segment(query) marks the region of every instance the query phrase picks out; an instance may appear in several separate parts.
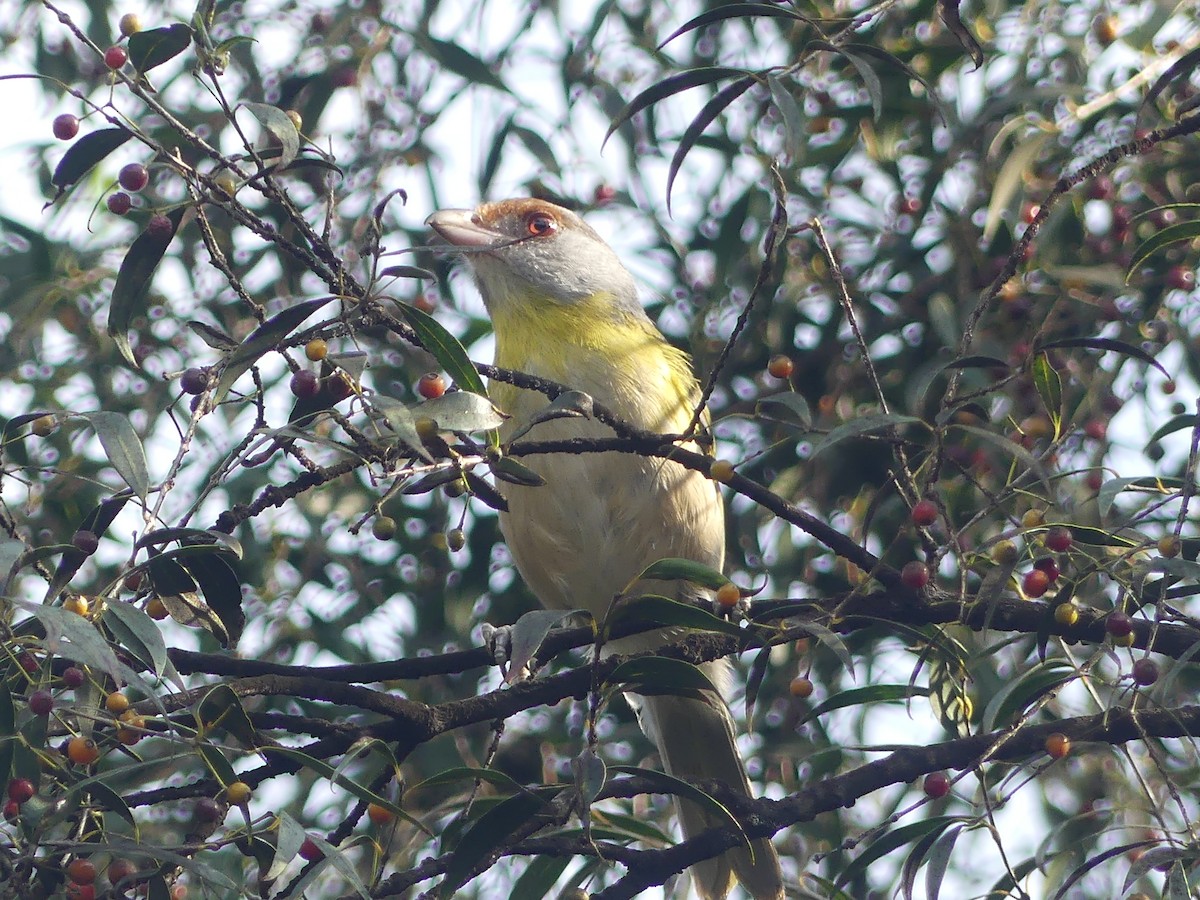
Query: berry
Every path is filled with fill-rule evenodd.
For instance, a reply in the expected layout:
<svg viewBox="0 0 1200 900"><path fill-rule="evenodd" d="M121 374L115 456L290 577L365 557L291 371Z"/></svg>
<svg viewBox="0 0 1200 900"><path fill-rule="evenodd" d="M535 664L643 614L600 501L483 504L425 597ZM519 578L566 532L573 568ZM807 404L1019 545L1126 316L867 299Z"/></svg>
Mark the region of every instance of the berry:
<svg viewBox="0 0 1200 900"><path fill-rule="evenodd" d="M35 793L35 788L32 782L26 778L14 778L9 781L7 788L7 795L9 799L19 805L23 804L32 798Z"/></svg>
<svg viewBox="0 0 1200 900"><path fill-rule="evenodd" d="M331 397L332 402L336 403L346 399L354 393L354 388L350 380L343 374L339 373L335 373L325 380L326 388Z"/></svg>
<svg viewBox="0 0 1200 900"><path fill-rule="evenodd" d="M63 604L63 609L81 616L85 616L88 614L89 606L88 600L82 596L74 596L66 599Z"/></svg>
<svg viewBox="0 0 1200 900"><path fill-rule="evenodd" d="M1095 491L1099 491L1103 485L1104 481L1104 473L1100 470L1094 469L1089 471L1085 478L1085 486L1090 490Z"/></svg>
<svg viewBox="0 0 1200 900"><path fill-rule="evenodd" d="M81 687L85 681L85 673L79 667L71 666L63 671L62 678L65 687L73 689Z"/></svg>
<svg viewBox="0 0 1200 900"><path fill-rule="evenodd" d="M920 212L921 208L921 203L919 199L914 197L903 197L898 204L898 212L903 215L914 215Z"/></svg>
<svg viewBox="0 0 1200 900"><path fill-rule="evenodd" d="M1108 634L1114 637L1122 637L1133 634L1133 623L1131 618L1123 612L1119 611L1114 611L1108 615L1105 621L1105 628Z"/></svg>
<svg viewBox="0 0 1200 900"><path fill-rule="evenodd" d="M69 740L67 746L67 756L73 763L83 766L91 765L100 757L100 751L95 742L88 738L77 736Z"/></svg>
<svg viewBox="0 0 1200 900"><path fill-rule="evenodd" d="M800 699L808 698L814 691L814 684L808 677L798 676L791 680L789 684L789 691L791 695Z"/></svg>
<svg viewBox="0 0 1200 900"><path fill-rule="evenodd" d="M123 581L123 585L127 590L135 592L140 589L143 579L143 573L140 571L134 571L125 576Z"/></svg>
<svg viewBox="0 0 1200 900"><path fill-rule="evenodd" d="M1051 550L1055 552L1065 552L1071 547L1073 538L1070 529L1060 526L1056 526L1049 529L1045 536L1045 545Z"/></svg>
<svg viewBox="0 0 1200 900"><path fill-rule="evenodd" d="M1114 193L1114 184L1111 178L1106 175L1098 175L1093 180L1089 188L1089 196L1091 199L1102 200L1109 199Z"/></svg>
<svg viewBox="0 0 1200 900"><path fill-rule="evenodd" d="M927 527L932 525L937 521L938 515L938 508L934 501L927 499L923 499L914 505L910 513L910 517L913 524L922 527Z"/></svg>
<svg viewBox="0 0 1200 900"><path fill-rule="evenodd" d="M9 800L4 804L3 811L3 816L5 820L10 821L17 819L20 813L20 805L13 801Z"/></svg>
<svg viewBox="0 0 1200 900"><path fill-rule="evenodd" d="M96 880L97 872L95 865L88 860L80 858L75 858L67 865L66 872L69 879L76 884L83 885L91 884Z"/></svg>
<svg viewBox="0 0 1200 900"><path fill-rule="evenodd" d="M146 613L153 619L160 621L165 619L169 616L169 612L160 597L153 597L147 603L145 609Z"/></svg>
<svg viewBox="0 0 1200 900"><path fill-rule="evenodd" d="M1044 749L1049 756L1054 759L1060 759L1066 756L1070 752L1071 746L1070 740L1066 735L1056 732L1047 737L1044 744Z"/></svg>
<svg viewBox="0 0 1200 900"><path fill-rule="evenodd" d="M731 608L737 605L741 599L741 593L739 588L732 582L725 582L716 592L716 601L722 608Z"/></svg>
<svg viewBox="0 0 1200 900"><path fill-rule="evenodd" d="M97 550L99 540L96 534L92 531L85 529L81 529L72 536L71 542L75 548L86 555L91 555Z"/></svg>
<svg viewBox="0 0 1200 900"><path fill-rule="evenodd" d="M1019 556L1019 552L1015 543L1009 540L1000 540L992 547L991 556L993 562L1003 565L1010 565L1015 564Z"/></svg>
<svg viewBox="0 0 1200 900"><path fill-rule="evenodd" d="M1039 509L1031 509L1026 511L1022 517L1021 522L1022 527L1026 529L1036 528L1042 526L1045 522L1044 512Z"/></svg>
<svg viewBox="0 0 1200 900"><path fill-rule="evenodd" d="M297 132L301 131L303 124L303 119L301 113L294 109L287 109L285 113L293 125Z"/></svg>
<svg viewBox="0 0 1200 900"><path fill-rule="evenodd" d="M395 535L397 528L396 521L392 517L386 516L377 516L372 524L372 534L377 540L384 541L391 540Z"/></svg>
<svg viewBox="0 0 1200 900"><path fill-rule="evenodd" d="M1055 621L1060 625L1069 627L1075 625L1078 621L1080 617L1079 610L1073 603L1068 602L1060 605L1055 608L1054 613Z"/></svg>
<svg viewBox="0 0 1200 900"><path fill-rule="evenodd" d="M95 900L96 896L95 887L93 884L78 884L73 882L69 882L66 887L65 897L69 900Z"/></svg>
<svg viewBox="0 0 1200 900"><path fill-rule="evenodd" d="M928 567L922 561L914 560L905 564L900 573L901 580L905 586L918 590L925 587L930 579Z"/></svg>
<svg viewBox="0 0 1200 900"><path fill-rule="evenodd" d="M1177 535L1168 535L1159 539L1157 543L1157 548L1160 555L1165 558L1174 558L1180 554L1182 547L1182 541Z"/></svg>
<svg viewBox="0 0 1200 900"><path fill-rule="evenodd" d="M48 716L54 707L54 701L53 696L50 691L43 689L36 691L29 695L28 702L30 711L37 716Z"/></svg>
<svg viewBox="0 0 1200 900"><path fill-rule="evenodd" d="M314 338L305 344L305 354L308 360L315 362L319 362L327 356L328 350L328 346L325 340L318 338Z"/></svg>
<svg viewBox="0 0 1200 900"><path fill-rule="evenodd" d="M734 468L732 463L727 460L721 459L716 459L710 464L709 475L713 480L722 483L728 483L732 478L734 474Z"/></svg>
<svg viewBox="0 0 1200 900"><path fill-rule="evenodd" d="M421 376L417 384L417 391L424 399L434 399L442 396L446 390L446 383L444 378L439 373L431 372Z"/></svg>
<svg viewBox="0 0 1200 900"><path fill-rule="evenodd" d="M1040 597L1045 594L1051 584L1051 580L1045 572L1039 569L1035 569L1025 575L1022 584L1022 588L1024 595L1031 599Z"/></svg>
<svg viewBox="0 0 1200 900"><path fill-rule="evenodd" d="M57 422L56 418L52 415L43 415L32 421L30 427L33 434L39 437L46 437L53 433L56 428Z"/></svg>
<svg viewBox="0 0 1200 900"><path fill-rule="evenodd" d="M941 772L933 772L926 776L923 783L923 789L926 795L934 799L939 799L945 796L949 793L951 785L949 779L945 773Z"/></svg>
<svg viewBox="0 0 1200 900"><path fill-rule="evenodd" d="M52 131L55 137L60 140L69 140L75 137L79 130L79 119L75 116L71 114L61 114L54 119L52 125Z"/></svg>
<svg viewBox="0 0 1200 900"><path fill-rule="evenodd" d="M110 883L115 886L123 880L135 874L138 870L137 865L127 858L115 858L108 866L106 872L107 877Z"/></svg>
<svg viewBox="0 0 1200 900"><path fill-rule="evenodd" d="M383 806L372 802L368 804L367 811L367 816L371 823L377 826L385 826L391 823L395 818L395 814L390 810Z"/></svg>
<svg viewBox="0 0 1200 900"><path fill-rule="evenodd" d="M463 530L458 527L447 532L446 539L448 549L452 552L457 552L463 549L465 545L465 534Z"/></svg>
<svg viewBox="0 0 1200 900"><path fill-rule="evenodd" d="M430 294L422 294L413 301L413 305L419 310L428 314L433 312L436 308L437 302L435 297Z"/></svg>
<svg viewBox="0 0 1200 900"><path fill-rule="evenodd" d="M1060 575L1060 570L1058 564L1053 558L1048 557L1044 557L1034 561L1034 569L1045 574L1051 583L1057 581Z"/></svg>
<svg viewBox="0 0 1200 900"><path fill-rule="evenodd" d="M300 370L293 374L290 383L290 391L298 398L312 398L319 392L320 384L318 377L312 372L305 370Z"/></svg>
<svg viewBox="0 0 1200 900"><path fill-rule="evenodd" d="M593 202L598 205L604 204L610 202L615 198L617 193L614 187L606 183L601 183L594 188L593 195Z"/></svg>
<svg viewBox="0 0 1200 900"><path fill-rule="evenodd" d="M116 192L108 197L106 203L108 210L115 215L122 216L126 215L132 207L132 201L129 195L123 192Z"/></svg>
<svg viewBox="0 0 1200 900"><path fill-rule="evenodd" d="M145 166L139 163L131 163L124 166L120 171L118 177L118 182L125 190L136 193L142 190L148 183L149 175Z"/></svg>
<svg viewBox="0 0 1200 900"><path fill-rule="evenodd" d="M107 695L105 701L105 707L111 713L118 716L127 711L130 706L129 698L124 694L120 692L112 692Z"/></svg>
<svg viewBox="0 0 1200 900"><path fill-rule="evenodd" d="M228 802L234 805L242 805L248 802L252 794L252 789L247 783L240 781L235 781L226 787L226 798Z"/></svg>
<svg viewBox="0 0 1200 900"><path fill-rule="evenodd" d="M193 367L186 370L180 378L180 387L185 393L196 395L202 394L208 388L210 381L209 373L207 369Z"/></svg>
<svg viewBox="0 0 1200 900"><path fill-rule="evenodd" d="M320 847L310 838L306 838L301 845L299 849L299 855L305 860L311 862L322 859L324 854Z"/></svg>
<svg viewBox="0 0 1200 900"><path fill-rule="evenodd" d="M214 178L216 188L222 193L229 197L233 197L236 193L238 186L237 180L230 172L222 172Z"/></svg>
<svg viewBox="0 0 1200 900"><path fill-rule="evenodd" d="M794 364L792 360L785 355L774 355L768 362L767 369L769 374L774 377L780 379L787 379L791 377L794 371Z"/></svg>
<svg viewBox="0 0 1200 900"><path fill-rule="evenodd" d="M31 653L27 652L23 652L17 656L17 662L26 673L31 675L38 673L40 666L35 656Z"/></svg>
<svg viewBox="0 0 1200 900"><path fill-rule="evenodd" d="M1101 441L1105 440L1107 433L1107 423L1099 419L1092 419L1087 422L1085 426L1085 433L1091 440Z"/></svg>
<svg viewBox="0 0 1200 900"><path fill-rule="evenodd" d="M1132 667L1131 674L1135 683L1142 686L1148 686L1153 684L1158 680L1159 674L1159 668L1157 663L1152 659L1144 657L1135 661Z"/></svg>
<svg viewBox="0 0 1200 900"><path fill-rule="evenodd" d="M352 67L346 66L335 70L331 76L332 84L336 88L354 87L358 81L358 75L356 69Z"/></svg>
<svg viewBox="0 0 1200 900"><path fill-rule="evenodd" d="M119 30L122 35L128 37L142 30L142 24L140 18L134 13L127 13L122 15L119 21Z"/></svg>
<svg viewBox="0 0 1200 900"><path fill-rule="evenodd" d="M211 798L205 797L201 797L196 803L193 809L193 816L196 821L210 823L220 821L224 816L224 812L220 804Z"/></svg>
<svg viewBox="0 0 1200 900"><path fill-rule="evenodd" d="M1196 274L1194 269L1180 265L1176 265L1167 270L1165 278L1167 286L1172 289L1185 290L1189 291L1194 289L1196 285Z"/></svg>
<svg viewBox="0 0 1200 900"><path fill-rule="evenodd" d="M173 233L174 226L171 221L167 216L160 214L154 214L147 223L146 233L153 237L160 238L169 238Z"/></svg>
<svg viewBox="0 0 1200 900"><path fill-rule="evenodd" d="M105 65L112 70L119 70L124 66L128 59L127 51L123 47L117 46L112 46L106 50L103 57Z"/></svg>
<svg viewBox="0 0 1200 900"><path fill-rule="evenodd" d="M1093 22L1093 33L1101 45L1107 47L1116 41L1119 36L1119 22L1115 16L1097 16Z"/></svg>

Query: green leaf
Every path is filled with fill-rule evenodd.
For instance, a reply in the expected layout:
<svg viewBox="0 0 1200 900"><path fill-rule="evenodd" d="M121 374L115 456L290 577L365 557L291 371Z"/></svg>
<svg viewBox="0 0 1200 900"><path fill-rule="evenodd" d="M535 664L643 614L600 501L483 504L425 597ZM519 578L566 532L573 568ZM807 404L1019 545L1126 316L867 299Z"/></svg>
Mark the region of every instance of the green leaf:
<svg viewBox="0 0 1200 900"><path fill-rule="evenodd" d="M145 612L132 604L113 598L106 600L102 621L122 646L157 675L162 676L175 671L168 656L164 641L157 625Z"/></svg>
<svg viewBox="0 0 1200 900"><path fill-rule="evenodd" d="M398 277L415 278L427 280L436 280L436 275L428 270L423 268L407 265L398 265L385 268L379 274L379 278L390 277Z"/></svg>
<svg viewBox="0 0 1200 900"><path fill-rule="evenodd" d="M1007 370L1011 368L1008 362L999 358L983 355L972 355L959 358L945 364L944 368L978 368Z"/></svg>
<svg viewBox="0 0 1200 900"><path fill-rule="evenodd" d="M1097 502L1101 519L1107 519L1118 495L1128 489L1135 487L1166 496L1183 489L1184 482L1177 478L1162 478L1155 476L1137 476L1110 479L1103 483L1097 497Z"/></svg>
<svg viewBox="0 0 1200 900"><path fill-rule="evenodd" d="M172 227L168 235L158 235L143 231L134 241L121 263L113 289L108 318L107 333L114 340L121 355L131 366L139 367L128 339L128 329L134 316L143 312L142 304L149 291L153 277L188 208L180 207L169 212L166 216Z"/></svg>
<svg viewBox="0 0 1200 900"><path fill-rule="evenodd" d="M643 91L625 105L614 117L605 135L605 141L625 122L644 109L666 98L682 91L739 76L746 76L750 73L743 69L724 67L704 67L686 71L663 79Z"/></svg>
<svg viewBox="0 0 1200 900"><path fill-rule="evenodd" d="M743 843L748 846L749 842L745 836L740 824L725 806L708 794L686 782L660 771L635 766L615 765L608 768L609 773L630 775L651 781L655 785L656 791L687 799L699 806L709 816L722 820L740 835Z"/></svg>
<svg viewBox="0 0 1200 900"><path fill-rule="evenodd" d="M784 151L789 159L796 159L801 155L805 133L803 125L803 116L793 94L780 79L773 75L768 75L767 80L773 103L780 114L784 127L783 131L785 138Z"/></svg>
<svg viewBox="0 0 1200 900"><path fill-rule="evenodd" d="M240 105L247 109L274 138L279 141L281 150L277 165L281 167L287 166L297 157L300 147L300 136L292 119L282 109L268 104L252 102L244 102Z"/></svg>
<svg viewBox="0 0 1200 900"><path fill-rule="evenodd" d="M1062 401L1061 380L1049 360L1048 354L1042 353L1037 354L1032 367L1032 373L1035 387L1054 424L1056 439L1061 426L1062 408Z"/></svg>
<svg viewBox="0 0 1200 900"><path fill-rule="evenodd" d="M1024 468L1036 475L1048 493L1051 491L1048 474L1041 462L1023 447L1004 436L990 430L969 425L955 424L950 427L959 429L991 443L1018 460Z"/></svg>
<svg viewBox="0 0 1200 900"><path fill-rule="evenodd" d="M1074 542L1096 546L1103 546L1123 548L1131 548L1139 546L1141 542L1124 536L1118 535L1102 529L1076 524L1065 524L1061 525L1070 529Z"/></svg>
<svg viewBox="0 0 1200 900"><path fill-rule="evenodd" d="M883 114L883 88L881 80L868 59L861 51L851 52L845 44L838 48L828 44L826 48L839 53L849 61L862 80L871 102L874 118L879 121Z"/></svg>
<svg viewBox="0 0 1200 900"><path fill-rule="evenodd" d="M139 498L145 500L150 488L146 455L140 439L126 415L118 412L99 411L78 414L91 423L111 464Z"/></svg>
<svg viewBox="0 0 1200 900"><path fill-rule="evenodd" d="M461 782L472 783L479 781L486 782L506 791L515 792L522 790L522 786L510 776L498 770L467 767L455 767L440 772L409 788L409 792L435 787L457 784Z"/></svg>
<svg viewBox="0 0 1200 900"><path fill-rule="evenodd" d="M509 839L518 828L526 825L533 819L543 812L551 795L549 791L539 793L523 791L494 806L479 817L457 843L444 877L438 886L438 896L446 898L453 897L459 888L469 880L474 869L496 848Z"/></svg>
<svg viewBox="0 0 1200 900"><path fill-rule="evenodd" d="M1035 162L1051 139L1053 135L1043 131L1033 133L1015 148L1004 161L996 178L992 195L989 201L984 228L984 240L989 241L993 238L1002 221L1004 213L1008 208L1025 182L1026 177Z"/></svg>
<svg viewBox="0 0 1200 900"><path fill-rule="evenodd" d="M87 515L76 529L90 531L99 537L104 534L128 501L128 496L117 496L104 500ZM72 545L66 545L46 595L49 599L55 596L70 580L88 557ZM22 566L30 564L43 553L50 555L58 551L54 548L35 548L33 552L25 555L21 562Z"/></svg>
<svg viewBox="0 0 1200 900"><path fill-rule="evenodd" d="M535 856L530 861L525 870L512 886L511 897L523 900L540 900L549 894L572 860L567 857Z"/></svg>
<svg viewBox="0 0 1200 900"><path fill-rule="evenodd" d="M193 36L192 30L187 24L177 23L169 26L137 32L129 37L128 44L129 59L135 69L143 74L177 56L190 46Z"/></svg>
<svg viewBox="0 0 1200 900"><path fill-rule="evenodd" d="M76 613L61 608L32 603L18 599L9 600L25 609L40 621L46 630L45 649L53 654L94 668L107 674L117 683L121 683L118 661L111 647L90 621Z"/></svg>
<svg viewBox="0 0 1200 900"><path fill-rule="evenodd" d="M1176 243L1193 241L1200 236L1200 220L1180 222L1162 228L1141 243L1134 251L1126 275L1126 284L1130 280L1141 265L1150 257L1164 248Z"/></svg>
<svg viewBox="0 0 1200 900"><path fill-rule="evenodd" d="M242 606L241 580L231 562L232 555L221 551L198 554L188 559L186 567L202 591L208 608L220 621L227 639L222 642L224 646L236 645L244 629L245 615Z"/></svg>
<svg viewBox="0 0 1200 900"><path fill-rule="evenodd" d="M478 373L461 343L442 326L437 320L410 304L398 303L398 308L407 323L413 328L422 347L433 355L440 365L462 389L487 397L488 393Z"/></svg>
<svg viewBox="0 0 1200 900"><path fill-rule="evenodd" d="M720 90L701 110L686 128L672 157L668 170L666 193L668 210L670 213L670 200L674 181L688 153L699 140L706 129L725 109L757 82L756 76L746 76Z"/></svg>
<svg viewBox="0 0 1200 900"><path fill-rule="evenodd" d="M1160 364L1147 352L1141 348L1116 339L1098 338L1068 338L1052 341L1038 345L1038 349L1043 351L1049 349L1078 347L1113 352L1134 357L1154 367L1166 377L1171 377L1165 368Z"/></svg>
<svg viewBox="0 0 1200 900"><path fill-rule="evenodd" d="M988 732L1008 725L1036 700L1079 676L1075 667L1061 659L1050 659L1034 665L1006 684L992 697L984 711L980 726L981 731Z"/></svg>
<svg viewBox="0 0 1200 900"><path fill-rule="evenodd" d="M947 830L939 836L933 849L929 855L926 871L926 897L932 900L940 896L941 886L948 868L956 840L961 833L962 828L957 826Z"/></svg>
<svg viewBox="0 0 1200 900"><path fill-rule="evenodd" d="M256 748L260 742L256 731L238 697L230 686L222 684L214 687L203 696L195 706L194 713L202 734L207 734L218 727L238 740L247 748Z"/></svg>
<svg viewBox="0 0 1200 900"><path fill-rule="evenodd" d="M509 629L510 645L509 674L505 679L506 683L512 683L526 677L524 670L540 648L547 634L564 620L579 614L591 616L585 609L563 610L533 610L522 615Z"/></svg>
<svg viewBox="0 0 1200 900"><path fill-rule="evenodd" d="M917 841L905 860L901 876L901 884L905 900L912 900L916 879L921 867L925 865L933 846L938 842L945 832L940 832L935 830L927 834ZM962 825L948 826L955 837L962 829ZM931 898L937 898L936 892L927 895Z"/></svg>
<svg viewBox="0 0 1200 900"><path fill-rule="evenodd" d="M473 83L485 85L509 94L509 89L502 79L496 73L499 67L497 63L489 63L455 43L439 39L422 32L413 32L412 36L420 49L447 70L463 77Z"/></svg>
<svg viewBox="0 0 1200 900"><path fill-rule="evenodd" d="M889 830L862 851L840 872L836 880L838 885L845 885L863 877L871 864L901 847L918 840L931 833L942 833L947 827L964 822L963 818L950 816L935 816L924 820Z"/></svg>
<svg viewBox="0 0 1200 900"><path fill-rule="evenodd" d="M226 358L214 395L215 402L221 402L238 378L253 365L266 353L278 347L281 342L304 321L335 297L328 296L301 302L285 309L266 321L253 332Z"/></svg>
<svg viewBox="0 0 1200 900"><path fill-rule="evenodd" d="M436 422L440 430L466 433L492 430L500 427L508 417L499 411L486 396L469 390L460 390L446 393L439 397L424 401L411 411L417 417L428 417Z"/></svg>
<svg viewBox="0 0 1200 900"><path fill-rule="evenodd" d="M667 694L693 696L698 692L716 692L716 688L708 677L696 666L678 659L654 656L645 656L625 661L611 672L605 680L606 686L618 686L622 689L645 695Z"/></svg>
<svg viewBox="0 0 1200 900"><path fill-rule="evenodd" d="M889 684L885 685L874 685L842 691L830 697L818 705L804 712L797 723L797 726L834 710L871 703L886 703L907 702L916 697L929 695L930 689L906 684Z"/></svg>
<svg viewBox="0 0 1200 900"><path fill-rule="evenodd" d="M196 749L206 765L212 773L215 779L223 786L227 786L239 780L235 770L220 750L207 741L199 741L196 745Z"/></svg>
<svg viewBox="0 0 1200 900"><path fill-rule="evenodd" d="M766 17L786 18L809 24L813 21L785 6L756 3L734 3L722 4L695 17L674 31L664 40L657 45L656 50L660 50L676 38L686 33L729 18L749 18L757 16Z"/></svg>
<svg viewBox="0 0 1200 900"><path fill-rule="evenodd" d="M812 414L808 403L801 394L788 391L756 399L755 416L765 418L808 431L812 426Z"/></svg>
<svg viewBox="0 0 1200 900"><path fill-rule="evenodd" d="M93 131L84 135L71 144L56 167L50 182L59 189L58 196L67 188L77 182L95 166L132 137L132 132L120 126Z"/></svg>
<svg viewBox="0 0 1200 900"><path fill-rule="evenodd" d="M1190 430L1200 428L1200 415L1192 414L1176 415L1157 429L1146 442L1147 447L1151 446L1170 434L1183 430Z"/></svg>
<svg viewBox="0 0 1200 900"><path fill-rule="evenodd" d="M820 440L814 444L810 454L810 459L847 439L860 437L883 431L889 431L910 425L924 425L923 420L915 417L896 414L867 414L844 423L834 428Z"/></svg>
<svg viewBox="0 0 1200 900"><path fill-rule="evenodd" d="M730 581L722 572L705 565L688 559L672 558L664 558L653 563L645 569L634 579L634 583L646 580L659 580L664 581L681 580L714 590L718 590Z"/></svg>
<svg viewBox="0 0 1200 900"><path fill-rule="evenodd" d="M277 829L276 854L271 866L266 876L267 880L273 880L279 877L298 853L299 849L307 837L305 829L287 812L280 812L276 817Z"/></svg>
<svg viewBox="0 0 1200 900"><path fill-rule="evenodd" d="M487 465L492 474L499 480L523 486L538 487L546 484L546 480L536 472L511 457L502 456L494 459L489 459Z"/></svg>
<svg viewBox="0 0 1200 900"><path fill-rule="evenodd" d="M680 602L659 595L643 595L620 602L613 610L606 627L610 633L617 623L627 621L651 623L667 626L674 626L729 635L736 637L746 637L744 630L734 623L719 617L695 605Z"/></svg>

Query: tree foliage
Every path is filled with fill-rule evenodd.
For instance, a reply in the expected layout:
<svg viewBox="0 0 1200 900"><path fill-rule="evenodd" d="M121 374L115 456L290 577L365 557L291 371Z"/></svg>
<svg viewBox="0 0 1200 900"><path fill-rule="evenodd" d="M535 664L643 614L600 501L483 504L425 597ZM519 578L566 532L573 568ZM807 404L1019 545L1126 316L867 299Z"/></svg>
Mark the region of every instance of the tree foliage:
<svg viewBox="0 0 1200 900"><path fill-rule="evenodd" d="M10 176L0 212L1 477L0 776L10 787L0 837L5 896L179 895L242 896L546 895L577 887L604 898L632 897L747 837L774 835L796 896L1189 896L1196 858L1197 529L1192 525L1199 426L1200 327L1195 310L1197 44L1194 14L1167 4L995 3L969 15L954 2L812 3L375 4L241 3L149 12L42 0L5 19L4 92L29 107L38 138L8 149ZM419 224L434 209L516 194L540 195L588 213L646 284L650 314L695 359L717 438L717 461L631 429L562 386L485 366L487 323L469 284ZM746 622L653 597L623 601L603 623L538 611L507 557L495 522L502 483L537 479L521 459L551 449L528 440L499 443L488 378L545 392L549 415L598 415L614 435L577 450L669 457L727 486L730 570L686 574L712 588L728 577L754 594ZM728 654L745 660L744 746L762 801L664 776L621 698L622 687L688 690L699 662ZM668 624L688 635L652 657L596 659L587 652L610 636ZM726 807L730 826L675 845L667 793ZM479 640L479 623L514 624L514 660L503 682Z"/></svg>

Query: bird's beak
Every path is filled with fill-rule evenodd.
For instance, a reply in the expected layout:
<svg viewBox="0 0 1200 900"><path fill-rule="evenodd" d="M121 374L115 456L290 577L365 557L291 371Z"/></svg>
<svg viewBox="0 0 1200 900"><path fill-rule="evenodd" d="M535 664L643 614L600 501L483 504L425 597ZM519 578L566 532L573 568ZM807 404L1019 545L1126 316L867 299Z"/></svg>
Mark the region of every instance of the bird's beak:
<svg viewBox="0 0 1200 900"><path fill-rule="evenodd" d="M495 231L490 230L473 221L473 210L448 209L435 212L426 219L425 223L450 244L457 247L486 249L495 247L506 242L505 236Z"/></svg>

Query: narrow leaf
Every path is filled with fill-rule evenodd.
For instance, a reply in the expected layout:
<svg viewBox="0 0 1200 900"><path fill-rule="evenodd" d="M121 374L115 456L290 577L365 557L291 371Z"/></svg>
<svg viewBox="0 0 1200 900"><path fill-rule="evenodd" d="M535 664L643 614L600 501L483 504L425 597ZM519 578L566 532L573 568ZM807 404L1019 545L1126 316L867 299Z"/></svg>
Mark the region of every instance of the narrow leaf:
<svg viewBox="0 0 1200 900"><path fill-rule="evenodd" d="M922 420L915 417L896 414L868 414L856 418L834 428L820 440L814 444L810 454L811 458L847 439L861 437L910 425L925 425Z"/></svg>
<svg viewBox="0 0 1200 900"><path fill-rule="evenodd" d="M625 122L644 109L668 97L685 90L735 77L748 75L747 70L725 67L705 67L690 70L668 77L641 92L615 115L605 135L605 141Z"/></svg>
<svg viewBox="0 0 1200 900"><path fill-rule="evenodd" d="M669 213L671 193L674 181L686 156L708 127L719 114L757 82L755 76L746 76L720 90L701 110L685 130L673 155L669 166L666 193Z"/></svg>
<svg viewBox="0 0 1200 900"><path fill-rule="evenodd" d="M984 228L984 239L989 242L995 235L1004 214L1025 182L1025 177L1033 164L1051 139L1051 135L1044 132L1036 132L1014 148L1002 165L995 182L989 203Z"/></svg>
<svg viewBox="0 0 1200 900"><path fill-rule="evenodd" d="M238 348L226 359L215 392L215 402L220 402L240 376L245 372L263 355L278 346L282 340L310 316L334 298L329 296L301 302L285 309L265 322L247 337Z"/></svg>
<svg viewBox="0 0 1200 900"><path fill-rule="evenodd" d="M1114 352L1134 357L1156 368L1166 377L1171 377L1165 368L1154 359L1151 355L1141 348L1116 339L1095 337L1097 338L1069 338L1052 341L1038 345L1038 350L1079 347Z"/></svg>
<svg viewBox="0 0 1200 900"><path fill-rule="evenodd" d="M722 4L695 17L678 28L659 44L656 49L660 49L681 35L717 22L731 18L750 18L755 16L785 18L805 23L811 23L810 19L785 6L759 3L735 3Z"/></svg>
<svg viewBox="0 0 1200 900"><path fill-rule="evenodd" d="M646 568L634 579L634 583L645 580L684 580L717 591L730 580L718 570L691 560L676 558L665 558L655 562Z"/></svg>
<svg viewBox="0 0 1200 900"><path fill-rule="evenodd" d="M428 417L437 422L439 430L467 433L485 431L498 428L508 417L497 409L486 396L469 390L460 390L446 393L439 397L427 400L411 410L418 417Z"/></svg>
<svg viewBox="0 0 1200 900"><path fill-rule="evenodd" d="M166 217L171 224L170 234L152 234L145 230L135 239L120 266L114 286L108 316L107 333L115 342L121 355L131 366L140 367L128 339L128 329L133 318L143 311L142 304L149 291L153 277L186 212L187 207L180 207L168 213Z"/></svg>
<svg viewBox="0 0 1200 900"><path fill-rule="evenodd" d="M59 194L68 187L76 183L95 166L128 140L133 134L128 130L120 126L94 131L84 135L70 145L57 166L50 182L59 189Z"/></svg>
<svg viewBox="0 0 1200 900"><path fill-rule="evenodd" d="M698 692L716 693L716 689L710 679L696 666L681 660L665 657L647 656L628 660L612 671L606 679L605 684L646 695L668 694L692 696Z"/></svg>
<svg viewBox="0 0 1200 900"><path fill-rule="evenodd" d="M92 425L111 464L139 498L145 500L150 488L147 461L143 446L127 416L117 412L100 411L78 414Z"/></svg>
<svg viewBox="0 0 1200 900"><path fill-rule="evenodd" d="M413 328L422 347L432 354L445 371L449 373L460 388L487 397L487 390L462 344L435 319L417 308L405 303L398 303L398 308L407 323Z"/></svg>
<svg viewBox="0 0 1200 900"><path fill-rule="evenodd" d="M697 606L680 602L659 595L643 595L622 602L615 607L607 624L609 632L620 622L630 621L680 627L729 635L736 637L745 637L745 633L738 625L717 616Z"/></svg>

